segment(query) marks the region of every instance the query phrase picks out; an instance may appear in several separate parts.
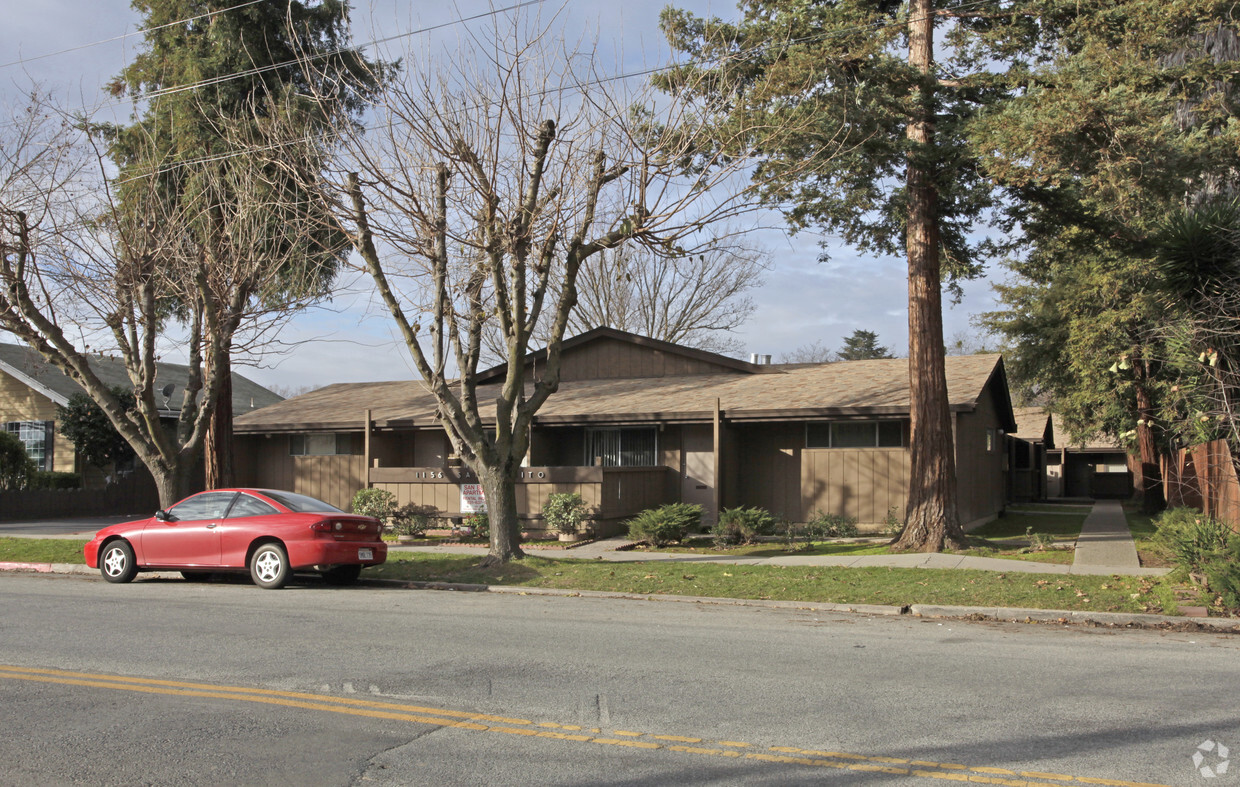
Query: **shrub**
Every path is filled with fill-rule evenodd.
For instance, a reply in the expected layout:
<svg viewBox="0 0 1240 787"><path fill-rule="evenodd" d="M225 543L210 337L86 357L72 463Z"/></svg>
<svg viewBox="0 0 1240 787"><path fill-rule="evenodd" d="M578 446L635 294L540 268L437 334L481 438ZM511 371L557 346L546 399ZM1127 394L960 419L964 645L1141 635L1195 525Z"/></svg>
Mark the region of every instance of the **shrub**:
<svg viewBox="0 0 1240 787"><path fill-rule="evenodd" d="M681 542L688 533L696 530L700 527L703 510L699 504L672 503L658 508L643 511L629 521L629 538L636 541L645 541L656 547Z"/></svg>
<svg viewBox="0 0 1240 787"><path fill-rule="evenodd" d="M374 517L384 524L388 524L396 512L396 495L386 490L374 488L358 489L351 502L351 511L356 514Z"/></svg>
<svg viewBox="0 0 1240 787"><path fill-rule="evenodd" d="M893 538L897 537L903 533L904 525L899 516L897 506L891 506L888 510L884 521L883 530L884 534Z"/></svg>
<svg viewBox="0 0 1240 787"><path fill-rule="evenodd" d="M33 475L30 482L30 488L35 489L58 490L80 489L82 485L81 477L78 473L49 471L36 471Z"/></svg>
<svg viewBox="0 0 1240 787"><path fill-rule="evenodd" d="M553 493L549 495L543 510L544 519L548 527L564 534L572 534L577 533L586 514L586 507L580 493Z"/></svg>
<svg viewBox="0 0 1240 787"><path fill-rule="evenodd" d="M409 536L422 536L428 528L433 514L437 510L431 507L418 505L411 503L394 510L391 516L392 530L396 535Z"/></svg>
<svg viewBox="0 0 1240 787"><path fill-rule="evenodd" d="M5 431L0 431L0 489L8 489L13 490L24 489L28 487L35 472L36 468L26 451L25 445L17 436Z"/></svg>
<svg viewBox="0 0 1240 787"><path fill-rule="evenodd" d="M739 508L725 509L720 513L717 524L711 529L717 546L753 543L758 536L772 535L775 531L777 522L771 514L762 508Z"/></svg>
<svg viewBox="0 0 1240 787"><path fill-rule="evenodd" d="M1191 508L1174 508L1163 512L1155 521L1157 529L1153 540L1173 558L1177 565L1191 575L1201 575L1204 563L1217 558L1227 547L1231 531L1227 525Z"/></svg>
<svg viewBox="0 0 1240 787"><path fill-rule="evenodd" d="M853 538L859 535L856 518L833 513L825 513L820 511L815 513L805 526L805 533L807 540L811 543L816 540L823 540L833 538Z"/></svg>
<svg viewBox="0 0 1240 787"><path fill-rule="evenodd" d="M1209 590L1217 595L1223 607L1233 611L1240 610L1240 534L1233 534L1229 537L1227 548L1203 564L1202 569Z"/></svg>
<svg viewBox="0 0 1240 787"><path fill-rule="evenodd" d="M480 538L489 541L489 515L485 512L476 512L464 518L462 526L469 529L471 536Z"/></svg>

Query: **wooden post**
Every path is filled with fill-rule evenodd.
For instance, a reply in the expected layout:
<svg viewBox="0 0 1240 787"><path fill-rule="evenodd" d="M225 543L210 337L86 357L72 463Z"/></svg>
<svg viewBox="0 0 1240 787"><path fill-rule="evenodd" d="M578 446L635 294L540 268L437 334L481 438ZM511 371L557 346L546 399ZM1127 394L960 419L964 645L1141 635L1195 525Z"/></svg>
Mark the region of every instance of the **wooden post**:
<svg viewBox="0 0 1240 787"><path fill-rule="evenodd" d="M723 475L721 465L722 460L721 441L722 434L721 425L721 412L720 399L716 397L714 401L713 424L713 479L712 490L715 521L718 522L718 516L721 510L722 493L721 486Z"/></svg>
<svg viewBox="0 0 1240 787"><path fill-rule="evenodd" d="M364 466L366 474L365 480L365 488L370 488L370 469L372 466L372 409L364 409Z"/></svg>

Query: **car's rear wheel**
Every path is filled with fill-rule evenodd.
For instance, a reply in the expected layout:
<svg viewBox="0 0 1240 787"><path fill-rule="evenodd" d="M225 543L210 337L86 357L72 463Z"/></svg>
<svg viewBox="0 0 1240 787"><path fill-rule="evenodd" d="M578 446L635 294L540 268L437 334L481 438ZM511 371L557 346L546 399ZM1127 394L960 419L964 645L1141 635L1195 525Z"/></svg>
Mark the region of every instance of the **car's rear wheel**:
<svg viewBox="0 0 1240 787"><path fill-rule="evenodd" d="M105 580L112 583L128 583L137 575L137 568L132 547L125 540L116 540L107 544L100 556L99 564L101 573Z"/></svg>
<svg viewBox="0 0 1240 787"><path fill-rule="evenodd" d="M323 572L322 576L328 584L341 586L355 583L359 578L362 567L359 565L345 565L335 567Z"/></svg>
<svg viewBox="0 0 1240 787"><path fill-rule="evenodd" d="M277 589L283 587L291 576L287 554L285 550L279 543L267 543L255 550L250 562L250 571L252 579L256 585L266 589Z"/></svg>

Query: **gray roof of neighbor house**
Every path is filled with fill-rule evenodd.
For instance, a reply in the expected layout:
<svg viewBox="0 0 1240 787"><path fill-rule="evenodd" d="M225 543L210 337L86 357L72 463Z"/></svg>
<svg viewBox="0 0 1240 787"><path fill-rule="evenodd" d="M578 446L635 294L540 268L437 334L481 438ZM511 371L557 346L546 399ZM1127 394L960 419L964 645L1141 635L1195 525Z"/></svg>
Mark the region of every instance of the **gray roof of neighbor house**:
<svg viewBox="0 0 1240 787"><path fill-rule="evenodd" d="M1095 434L1084 442L1073 441L1063 424L1061 415L1054 412L1051 416L1055 433L1061 436L1058 447L1067 449L1071 451L1087 451L1117 453L1122 452L1126 453L1128 449L1123 446L1113 437L1102 434Z"/></svg>
<svg viewBox="0 0 1240 787"><path fill-rule="evenodd" d="M0 344L0 370L10 375L61 405L65 405L70 397L83 391L79 385L33 350L25 345ZM283 397L234 372L232 378L234 415L238 416L283 401ZM181 410L189 368L185 365L160 362L156 364L156 402L163 405L159 391L170 382L175 386L167 404L167 414L173 415ZM99 355L91 355L88 360L91 368L104 384L128 389L132 386L122 360Z"/></svg>
<svg viewBox="0 0 1240 787"><path fill-rule="evenodd" d="M717 398L729 422L895 415L909 412L908 360L904 359L877 360L765 367L761 373L725 373L628 379L623 378L564 381L534 418L540 424L683 422L710 420ZM380 427L425 427L435 425L436 402L420 381L331 385L236 419L236 431L254 433L305 430L362 429L365 409L370 409L374 423ZM1014 428L1002 360L998 354L948 357L946 366L950 406L956 411L972 411L986 393L989 381L997 377L1001 384L994 387L999 416L1009 430ZM478 400L484 403L496 400L499 384L478 386ZM493 408L484 404L483 417L493 416Z"/></svg>

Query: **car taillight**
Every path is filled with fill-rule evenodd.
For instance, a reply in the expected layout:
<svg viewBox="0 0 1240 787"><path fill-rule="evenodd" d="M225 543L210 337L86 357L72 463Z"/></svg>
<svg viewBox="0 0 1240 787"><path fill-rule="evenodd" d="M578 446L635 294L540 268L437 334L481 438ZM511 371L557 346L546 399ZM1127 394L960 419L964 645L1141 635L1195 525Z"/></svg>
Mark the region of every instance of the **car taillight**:
<svg viewBox="0 0 1240 787"><path fill-rule="evenodd" d="M316 532L325 533L363 532L369 532L371 528L369 523L365 522L348 522L337 520L322 520L311 525L311 530Z"/></svg>

